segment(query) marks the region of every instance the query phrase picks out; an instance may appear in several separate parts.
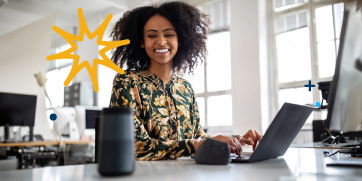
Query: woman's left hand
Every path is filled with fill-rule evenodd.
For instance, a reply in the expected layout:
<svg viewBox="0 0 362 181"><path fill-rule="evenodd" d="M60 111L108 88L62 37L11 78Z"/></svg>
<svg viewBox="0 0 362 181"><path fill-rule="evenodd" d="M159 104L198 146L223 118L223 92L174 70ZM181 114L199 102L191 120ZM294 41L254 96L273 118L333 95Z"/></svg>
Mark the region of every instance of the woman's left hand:
<svg viewBox="0 0 362 181"><path fill-rule="evenodd" d="M240 141L241 145L245 145L245 144L249 145L253 145L253 151L254 151L259 141L261 140L263 136L260 134L254 129L250 130L242 136L239 140L239 143Z"/></svg>

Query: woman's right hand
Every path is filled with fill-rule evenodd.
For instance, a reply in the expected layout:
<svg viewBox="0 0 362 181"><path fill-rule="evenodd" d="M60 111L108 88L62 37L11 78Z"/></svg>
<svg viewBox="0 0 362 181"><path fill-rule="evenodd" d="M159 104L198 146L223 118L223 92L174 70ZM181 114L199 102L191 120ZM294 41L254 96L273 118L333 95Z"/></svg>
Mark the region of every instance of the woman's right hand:
<svg viewBox="0 0 362 181"><path fill-rule="evenodd" d="M229 143L230 147L231 154L232 153L236 153L234 154L240 155L240 154L242 151L242 147L238 139L235 137L224 135L216 135L218 136L210 137L213 139L224 142Z"/></svg>

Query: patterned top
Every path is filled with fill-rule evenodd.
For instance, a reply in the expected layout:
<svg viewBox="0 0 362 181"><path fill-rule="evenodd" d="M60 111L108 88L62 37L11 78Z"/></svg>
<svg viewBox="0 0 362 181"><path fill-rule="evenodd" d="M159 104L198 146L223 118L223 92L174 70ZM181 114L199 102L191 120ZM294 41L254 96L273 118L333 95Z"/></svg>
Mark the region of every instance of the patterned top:
<svg viewBox="0 0 362 181"><path fill-rule="evenodd" d="M189 156L195 152L194 143L194 139L200 138L207 138L212 137L205 133L200 123L199 113L194 92L189 82L174 75L166 86L160 78L146 70L144 71L127 71L123 74L117 74L114 79L110 103L110 107L122 106L131 107L134 112L136 160L153 160L176 159L182 156Z"/></svg>

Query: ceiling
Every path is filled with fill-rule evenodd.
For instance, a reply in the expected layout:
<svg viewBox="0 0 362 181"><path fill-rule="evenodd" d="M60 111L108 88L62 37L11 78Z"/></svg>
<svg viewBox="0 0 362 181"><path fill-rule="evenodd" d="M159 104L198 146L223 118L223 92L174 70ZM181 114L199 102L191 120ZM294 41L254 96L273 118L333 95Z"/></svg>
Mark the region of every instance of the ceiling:
<svg viewBox="0 0 362 181"><path fill-rule="evenodd" d="M104 19L109 14L114 14L121 13L140 4L147 4L162 1L160 0L0 0L0 36L4 35L41 19L60 10L59 12L58 18L55 25L59 27L71 26L73 27L78 25L78 18L77 9L82 7L85 19L90 18L93 16L103 16ZM208 0L183 0L192 4L196 4Z"/></svg>
<svg viewBox="0 0 362 181"><path fill-rule="evenodd" d="M57 26L75 26L78 22L77 9L82 7L85 17L88 17L104 13L108 11L115 12L119 11L120 12L126 10L128 7L128 0L119 0L115 1L109 0L10 0L4 3L0 8L0 36L8 33L27 25L37 21L49 15L54 13L59 10L59 14L56 23Z"/></svg>

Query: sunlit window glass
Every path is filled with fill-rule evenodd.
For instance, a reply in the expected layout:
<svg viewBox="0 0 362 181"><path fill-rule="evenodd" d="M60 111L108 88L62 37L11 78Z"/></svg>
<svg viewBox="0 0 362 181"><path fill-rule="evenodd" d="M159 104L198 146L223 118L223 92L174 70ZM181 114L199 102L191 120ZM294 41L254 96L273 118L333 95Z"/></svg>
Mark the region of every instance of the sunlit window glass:
<svg viewBox="0 0 362 181"><path fill-rule="evenodd" d="M48 71L46 74L47 81L45 85L46 90L51 101L53 107L60 107L64 106L64 83L70 72L73 63L73 59L58 59L56 60L48 61ZM62 52L70 48L71 47L69 44L65 44L50 50L49 52L50 54L54 54ZM47 108L51 108L51 106L47 98L45 99ZM72 85L72 80L69 84L69 86Z"/></svg>
<svg viewBox="0 0 362 181"><path fill-rule="evenodd" d="M332 39L332 41L322 42L318 43L318 55L319 71L319 75L321 78L333 76L334 75L336 58L335 47L335 43Z"/></svg>
<svg viewBox="0 0 362 181"><path fill-rule="evenodd" d="M107 67L102 65L98 65L98 70L97 68L98 74L98 78L99 90L97 96L97 105L100 107L108 107L109 105L112 91L113 81L114 78L118 72L115 71ZM111 51L107 51L106 53L106 57L107 55L110 59L112 56ZM109 37L104 37L105 40L103 41L111 41L113 40ZM103 46L98 46L99 50L103 49L105 47ZM122 67L124 70L128 68L126 67ZM103 58L99 56L98 58L101 58L99 59Z"/></svg>
<svg viewBox="0 0 362 181"><path fill-rule="evenodd" d="M309 27L299 29L280 34L276 36L277 51L278 67L278 78L280 83L287 82L305 80L311 79L312 74L311 73L311 61L309 39Z"/></svg>
<svg viewBox="0 0 362 181"><path fill-rule="evenodd" d="M59 87L58 81L59 73L58 69L54 69L56 70L48 71L46 74L47 81L46 82L45 87L47 91L47 93L51 101L51 103L53 107L57 107L58 103L58 98L57 100L58 92L58 85ZM46 101L46 106L47 108L51 108L51 106L47 98Z"/></svg>
<svg viewBox="0 0 362 181"><path fill-rule="evenodd" d="M343 11L344 7L343 2L339 4L331 5L320 7L315 10L316 21L317 43L318 63L319 77L322 78L334 76L336 58L339 46L339 39L341 27L343 19Z"/></svg>
<svg viewBox="0 0 362 181"><path fill-rule="evenodd" d="M207 90L211 92L215 91L226 90L231 89L231 71L230 48L230 32L222 32L210 35L209 35L207 43L208 56L206 61L207 77Z"/></svg>
<svg viewBox="0 0 362 181"><path fill-rule="evenodd" d="M334 6L334 13L335 25L336 37L338 40L340 37L341 29L343 20L344 4L342 3L338 3L340 4L336 4L332 5Z"/></svg>
<svg viewBox="0 0 362 181"><path fill-rule="evenodd" d="M232 124L232 102L231 95L222 95L220 96L211 96L208 98L207 105L208 109L207 113L208 117L208 125L211 126L231 126Z"/></svg>
<svg viewBox="0 0 362 181"><path fill-rule="evenodd" d="M196 98L196 99L199 111L200 120L201 126L205 126L205 99L203 97L200 97Z"/></svg>
<svg viewBox="0 0 362 181"><path fill-rule="evenodd" d="M192 74L185 74L183 78L190 82L194 91L196 94L201 93L203 93L205 91L204 80L205 80L204 75L204 62L200 65L199 65L195 68L193 76Z"/></svg>
<svg viewBox="0 0 362 181"><path fill-rule="evenodd" d="M73 66L67 66L67 67L60 69L59 69L58 90L58 97L57 95L58 101L58 106L64 106L64 82L68 76L72 67ZM71 81L68 86L70 86L72 85L72 81Z"/></svg>
<svg viewBox="0 0 362 181"><path fill-rule="evenodd" d="M334 35L333 18L332 5L327 5L329 6L320 7L315 10L316 26L317 42L320 42L332 40L334 39Z"/></svg>
<svg viewBox="0 0 362 181"><path fill-rule="evenodd" d="M308 0L274 0L275 4L275 8L278 8L276 9L283 7L281 8L286 8L286 7L298 4L304 3Z"/></svg>
<svg viewBox="0 0 362 181"><path fill-rule="evenodd" d="M59 68L61 68L65 66L69 65L73 63L73 59L57 59L59 60L55 60L59 62L58 65ZM56 53L62 52L72 47L68 44L66 44L62 46L57 50L60 51Z"/></svg>
<svg viewBox="0 0 362 181"><path fill-rule="evenodd" d="M299 88L283 89L279 90L279 106L281 107L285 102L303 105L309 104L312 105L316 104L313 101L313 92L311 91L309 92L307 87L303 87ZM313 118L313 115L308 118L307 122L311 123Z"/></svg>

